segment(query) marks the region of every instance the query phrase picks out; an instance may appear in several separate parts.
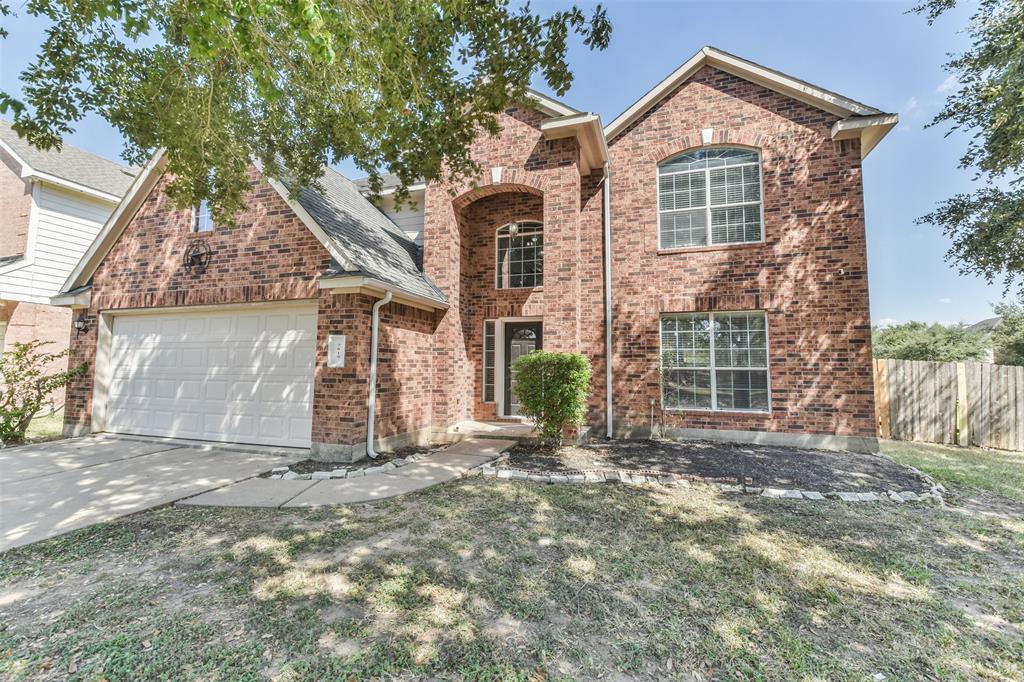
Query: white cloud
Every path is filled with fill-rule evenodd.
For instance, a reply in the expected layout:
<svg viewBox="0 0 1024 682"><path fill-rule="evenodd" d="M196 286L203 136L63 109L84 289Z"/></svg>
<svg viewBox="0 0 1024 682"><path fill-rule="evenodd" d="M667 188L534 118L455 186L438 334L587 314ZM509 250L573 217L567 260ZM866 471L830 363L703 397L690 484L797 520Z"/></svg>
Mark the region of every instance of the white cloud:
<svg viewBox="0 0 1024 682"><path fill-rule="evenodd" d="M954 75L948 75L936 88L936 93L945 93L951 91L959 85L958 78Z"/></svg>
<svg viewBox="0 0 1024 682"><path fill-rule="evenodd" d="M918 99L913 96L908 99L903 108L904 113L909 113L914 111L918 108L919 104Z"/></svg>
<svg viewBox="0 0 1024 682"><path fill-rule="evenodd" d="M882 328L894 326L901 324L901 321L891 318L882 318L874 322L875 326Z"/></svg>
<svg viewBox="0 0 1024 682"><path fill-rule="evenodd" d="M952 302L952 299L947 297L943 297L938 299L938 302L942 304L948 304Z"/></svg>

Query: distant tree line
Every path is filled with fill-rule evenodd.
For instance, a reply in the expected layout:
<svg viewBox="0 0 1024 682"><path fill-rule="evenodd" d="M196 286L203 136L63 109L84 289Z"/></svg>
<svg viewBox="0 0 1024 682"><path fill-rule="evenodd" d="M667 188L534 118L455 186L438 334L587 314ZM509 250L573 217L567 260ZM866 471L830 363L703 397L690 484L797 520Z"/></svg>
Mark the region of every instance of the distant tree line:
<svg viewBox="0 0 1024 682"><path fill-rule="evenodd" d="M881 358L951 362L968 361L992 361L997 364L1012 365L1024 365L1024 306L1011 304L994 305L994 313L1001 318L999 324L990 330L974 330L963 324L946 325L935 323L912 322L884 327L874 327L872 337L874 357Z"/></svg>

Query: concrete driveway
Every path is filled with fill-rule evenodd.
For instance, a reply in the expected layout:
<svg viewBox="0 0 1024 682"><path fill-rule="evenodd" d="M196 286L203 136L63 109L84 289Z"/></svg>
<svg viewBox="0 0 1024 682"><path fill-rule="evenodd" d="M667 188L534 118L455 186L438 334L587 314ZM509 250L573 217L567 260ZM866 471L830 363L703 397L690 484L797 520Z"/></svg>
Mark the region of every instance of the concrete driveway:
<svg viewBox="0 0 1024 682"><path fill-rule="evenodd" d="M0 551L42 540L93 524L166 504L257 475L274 467L305 459L306 451L237 446L198 446L173 442L111 436L90 436L0 450Z"/></svg>

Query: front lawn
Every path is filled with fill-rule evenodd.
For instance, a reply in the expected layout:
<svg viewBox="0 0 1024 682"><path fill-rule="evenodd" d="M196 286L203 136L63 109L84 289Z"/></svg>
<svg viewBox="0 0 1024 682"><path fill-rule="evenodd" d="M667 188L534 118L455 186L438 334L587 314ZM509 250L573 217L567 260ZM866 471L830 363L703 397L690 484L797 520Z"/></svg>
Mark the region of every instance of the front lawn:
<svg viewBox="0 0 1024 682"><path fill-rule="evenodd" d="M312 680L402 678L489 680L620 679L798 679L865 680L880 672L888 679L1021 679L1024 675L1024 505L1005 500L1016 512L998 515L963 507L794 501L723 495L710 488L670 490L613 484L566 486L468 479L386 503L304 512L164 508L0 554L0 679L94 680Z"/></svg>
<svg viewBox="0 0 1024 682"><path fill-rule="evenodd" d="M883 452L900 463L915 467L947 486L953 485L958 487L986 491L1024 503L1024 452L993 450L974 447L967 448L945 445L890 441L883 443Z"/></svg>

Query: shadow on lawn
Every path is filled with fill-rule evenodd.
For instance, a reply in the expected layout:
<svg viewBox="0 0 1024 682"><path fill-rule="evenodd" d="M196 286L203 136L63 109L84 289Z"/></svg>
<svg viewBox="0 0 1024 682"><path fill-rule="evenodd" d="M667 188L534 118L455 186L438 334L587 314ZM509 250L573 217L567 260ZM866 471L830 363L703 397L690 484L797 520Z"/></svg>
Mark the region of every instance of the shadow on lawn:
<svg viewBox="0 0 1024 682"><path fill-rule="evenodd" d="M137 573L128 582L201 598L159 602L169 611L202 609L205 622L244 627L242 643L265 642L264 671L309 679L353 675L359 678L392 675L525 679L534 674L591 678L616 672L638 678L663 679L694 671L706 676L789 678L797 674L856 680L879 671L896 678L974 676L986 671L1012 676L1013 638L968 621L940 592L938 572L968 567L979 575L986 572L984 554L1000 548L1000 536L954 530L955 515L932 509L797 503L746 498L737 504L709 490L676 491L608 485L568 487L465 480L384 504L293 513L168 509L106 526L165 527L165 534L141 533L136 547L104 549L100 541L87 561L95 565L126 552L161 565L160 575L178 577L169 584ZM107 638L132 627L133 607L119 602L125 623L112 626ZM89 659L79 669L105 673L102 661ZM200 657L210 641L195 641L192 656ZM32 552L19 550L13 561L27 561ZM185 664L173 656L165 666Z"/></svg>

